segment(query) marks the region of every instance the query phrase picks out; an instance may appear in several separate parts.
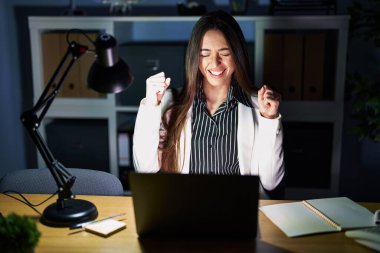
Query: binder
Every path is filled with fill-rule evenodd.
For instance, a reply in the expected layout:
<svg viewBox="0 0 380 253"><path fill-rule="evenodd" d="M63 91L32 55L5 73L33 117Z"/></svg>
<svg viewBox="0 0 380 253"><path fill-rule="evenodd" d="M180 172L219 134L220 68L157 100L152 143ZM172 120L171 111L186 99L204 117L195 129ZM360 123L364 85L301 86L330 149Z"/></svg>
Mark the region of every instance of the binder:
<svg viewBox="0 0 380 253"><path fill-rule="evenodd" d="M273 88L281 94L284 92L283 87L283 34L277 33L266 33L264 39L264 84L266 84Z"/></svg>
<svg viewBox="0 0 380 253"><path fill-rule="evenodd" d="M319 100L323 99L324 72L325 50L325 33L315 33L311 34L306 34L304 41L304 59L303 86L303 100Z"/></svg>
<svg viewBox="0 0 380 253"><path fill-rule="evenodd" d="M101 94L87 87L87 78L89 70L91 66L96 59L96 55L93 53L86 53L81 56L77 63L80 66L75 66L73 67L78 67L79 71L79 75L78 90L80 97L104 97L107 95ZM91 48L92 47L91 43L87 38L82 35L78 34L77 38L77 42L82 45L87 45ZM90 33L86 32L86 35L93 41L95 41L98 35L96 32Z"/></svg>
<svg viewBox="0 0 380 253"><path fill-rule="evenodd" d="M58 95L58 97L87 97L85 98L94 97L105 97L105 95L95 92L87 87L87 77L89 69L95 59L95 55L86 53L81 56L72 67L66 78ZM41 33L41 39L43 64L44 70L43 68L44 84L46 85L66 52L69 45L66 40L66 32L53 32L49 33ZM81 34L77 33L72 33L69 37L70 41L75 41L80 44L87 45L91 48L91 42ZM63 74L63 70L68 66L71 56L69 56L62 68L62 70L56 78L56 82L58 82ZM86 33L93 41L96 39L97 33Z"/></svg>
<svg viewBox="0 0 380 253"><path fill-rule="evenodd" d="M132 166L131 147L131 141L130 134L126 132L119 132L118 135L118 162L119 166L124 166L128 167Z"/></svg>
<svg viewBox="0 0 380 253"><path fill-rule="evenodd" d="M80 72L76 62L71 68L62 86L61 93L62 91L62 96L67 97L80 97L80 91L79 86L80 80L79 75L80 77ZM68 46L69 46L66 40L66 32L62 32L64 33L59 33L59 47L58 49L60 53L60 59L62 58L67 50ZM73 40L77 41L78 36L76 35L78 34L71 34L69 38L71 42ZM62 69L63 71L68 66L71 59L71 56L69 56Z"/></svg>
<svg viewBox="0 0 380 253"><path fill-rule="evenodd" d="M284 51L283 72L284 70L283 79L283 100L301 100L302 96L302 90L301 92L302 84L303 58L303 35L299 34L294 34L290 33L284 35Z"/></svg>
<svg viewBox="0 0 380 253"><path fill-rule="evenodd" d="M59 49L60 41L60 34L56 33L42 33L41 36L42 59L43 63L43 77L44 87L50 80L50 79L59 63L61 58L63 57ZM58 98L64 96L63 91L58 94ZM56 79L57 83L59 79L60 81L61 74L59 74ZM52 88L56 88L56 82L54 83Z"/></svg>

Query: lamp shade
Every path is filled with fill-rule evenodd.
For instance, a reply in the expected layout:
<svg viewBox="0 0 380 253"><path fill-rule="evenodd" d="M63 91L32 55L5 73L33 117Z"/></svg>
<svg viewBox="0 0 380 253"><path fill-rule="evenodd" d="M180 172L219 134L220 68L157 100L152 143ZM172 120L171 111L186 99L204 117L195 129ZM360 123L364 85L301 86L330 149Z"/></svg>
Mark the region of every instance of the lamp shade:
<svg viewBox="0 0 380 253"><path fill-rule="evenodd" d="M118 56L117 49L117 44L115 38L108 34L105 33L98 36L95 43L97 58L90 68L87 79L88 83L88 87L98 92L103 93L118 93L128 88L133 81L133 76L128 65Z"/></svg>

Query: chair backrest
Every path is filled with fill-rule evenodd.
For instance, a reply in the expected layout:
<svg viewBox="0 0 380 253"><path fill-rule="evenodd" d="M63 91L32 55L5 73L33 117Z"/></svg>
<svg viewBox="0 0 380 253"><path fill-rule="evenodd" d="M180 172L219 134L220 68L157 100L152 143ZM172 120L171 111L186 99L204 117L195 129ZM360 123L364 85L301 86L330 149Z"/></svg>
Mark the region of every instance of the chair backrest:
<svg viewBox="0 0 380 253"><path fill-rule="evenodd" d="M0 180L0 192L9 191L15 191L20 193L47 194L54 194L58 189L54 179L48 168L40 168L38 169L27 169L15 171L7 174ZM102 171L85 169L67 168L68 172L75 176L76 180L72 189L73 194L80 195L97 195L120 196L124 194L123 187L119 179L112 174Z"/></svg>

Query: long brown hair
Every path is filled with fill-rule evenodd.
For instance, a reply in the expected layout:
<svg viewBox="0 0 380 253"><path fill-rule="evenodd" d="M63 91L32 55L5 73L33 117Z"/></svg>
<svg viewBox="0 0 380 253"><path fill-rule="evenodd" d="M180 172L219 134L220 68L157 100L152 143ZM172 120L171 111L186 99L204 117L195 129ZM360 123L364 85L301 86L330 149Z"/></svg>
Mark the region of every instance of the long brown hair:
<svg viewBox="0 0 380 253"><path fill-rule="evenodd" d="M185 126L187 114L194 100L198 88L200 87L203 77L199 69L199 61L200 45L204 35L208 30L215 29L222 32L229 45L236 67L233 76L233 82L240 86L244 92L248 95L256 90L250 79L250 66L247 48L245 38L239 25L233 17L224 11L215 11L207 14L201 17L194 26L187 48L185 64L186 80L185 85L175 100L172 106L167 109L170 110L170 117L163 117L163 124L167 131L166 138L163 143L161 166L161 170L167 172L180 172L183 165L179 165L179 152L184 153L184 150L179 150L181 133Z"/></svg>

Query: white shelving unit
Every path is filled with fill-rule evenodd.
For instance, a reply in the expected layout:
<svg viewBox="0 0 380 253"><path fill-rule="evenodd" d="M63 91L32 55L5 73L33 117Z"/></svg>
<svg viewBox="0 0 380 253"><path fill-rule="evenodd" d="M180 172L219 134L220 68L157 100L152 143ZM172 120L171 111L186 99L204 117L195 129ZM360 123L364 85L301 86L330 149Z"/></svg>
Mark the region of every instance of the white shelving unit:
<svg viewBox="0 0 380 253"><path fill-rule="evenodd" d="M307 198L310 194L324 196L335 195L338 191L343 113L343 97L345 77L345 69L348 28L348 16L285 16L281 17L263 16L236 16L237 20L241 26L248 42L254 42L254 68L255 85L263 82L264 42L264 35L266 30L289 30L293 29L304 30L318 30L329 29L337 31L337 51L334 90L334 100L322 101L284 101L282 105L283 118L287 121L318 122L330 122L334 124L333 135L333 143L331 167L331 183L329 189L309 189L300 191L299 189L288 189L287 193L290 197L303 195ZM36 102L44 87L41 33L60 30L65 31L75 28L86 30L103 31L114 35L120 44L129 42L150 41L168 42L173 41L187 42L190 36L191 30L198 17L161 16L150 17L29 17L29 23L31 43L34 101ZM50 119L61 118L96 119L106 119L108 123L109 149L109 167L112 174L118 175L117 138L117 119L119 113L130 112L137 112L137 106L123 106L117 105L115 95L108 95L104 98L67 98L57 97L46 116ZM40 156L38 160L38 167L46 166ZM42 136L47 138L43 124L40 128ZM124 59L128 62L134 59Z"/></svg>
<svg viewBox="0 0 380 253"><path fill-rule="evenodd" d="M332 101L285 101L281 104L283 117L287 121L318 122L333 122L332 158L331 163L331 175L330 188L326 189L287 189L286 196L290 198L306 198L318 196L325 197L338 194L339 183L342 135L343 119L344 93L346 66L346 60L349 20L349 16L295 16L293 17L283 17L261 18L256 20L255 69L255 73L256 83L260 83L263 81L264 51L264 35L266 30L337 30L336 59L335 82L332 84L334 88L334 97Z"/></svg>

